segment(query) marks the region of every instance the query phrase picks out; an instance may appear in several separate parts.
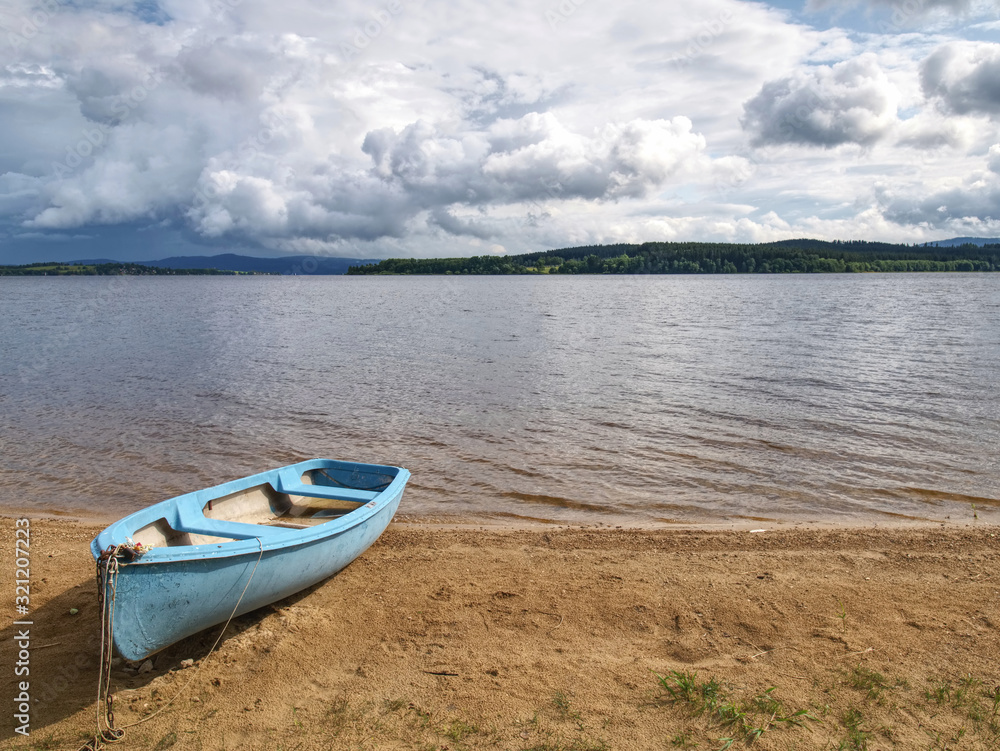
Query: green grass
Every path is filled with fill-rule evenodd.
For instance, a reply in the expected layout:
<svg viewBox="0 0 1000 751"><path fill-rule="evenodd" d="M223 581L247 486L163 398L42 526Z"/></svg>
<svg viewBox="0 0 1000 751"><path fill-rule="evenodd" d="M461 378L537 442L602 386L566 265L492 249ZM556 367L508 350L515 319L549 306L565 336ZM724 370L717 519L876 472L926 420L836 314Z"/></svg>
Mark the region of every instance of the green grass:
<svg viewBox="0 0 1000 751"><path fill-rule="evenodd" d="M889 684L887 678L882 674L860 665L850 672L847 679L848 686L865 692L867 698L878 703L883 701L885 691L893 688Z"/></svg>
<svg viewBox="0 0 1000 751"><path fill-rule="evenodd" d="M932 677L920 689L864 663L839 672L839 678L826 685L814 680L810 691L821 700L807 707L790 707L780 698L781 690L774 686L762 691L734 688L712 677L706 680L693 671L677 670L655 675L658 692L652 706L673 706L686 714L687 723L664 738L662 745L673 748L732 749L766 744L770 747L862 751L905 747L940 751L956 749L1000 749L1000 686L971 674L948 678ZM925 740L914 745L913 732L927 736Z"/></svg>
<svg viewBox="0 0 1000 751"><path fill-rule="evenodd" d="M929 687L924 690L924 699L939 710L950 709L960 716L971 721L975 732L991 734L997 741L997 747L1000 748L1000 685L993 688L984 688L982 681L969 673L956 680L928 678Z"/></svg>
<svg viewBox="0 0 1000 751"><path fill-rule="evenodd" d="M401 698L391 699L384 700L383 705L388 712L396 712L408 706L408 700Z"/></svg>
<svg viewBox="0 0 1000 751"><path fill-rule="evenodd" d="M846 623L847 613L846 608L842 600L841 601L838 597L837 601L838 605L837 618L839 618L841 622L841 626L842 632L846 632Z"/></svg>
<svg viewBox="0 0 1000 751"><path fill-rule="evenodd" d="M560 716L564 719L570 718L570 701L566 694L561 691L557 691L553 697L552 702Z"/></svg>
<svg viewBox="0 0 1000 751"><path fill-rule="evenodd" d="M843 725L847 732L845 736L837 746L838 751L867 751L871 733L863 727L864 719L860 710L855 707L851 707L844 714L841 719Z"/></svg>
<svg viewBox="0 0 1000 751"><path fill-rule="evenodd" d="M341 698L333 701L327 709L323 719L323 724L334 737L340 735L347 727L351 719L350 706L347 699Z"/></svg>
<svg viewBox="0 0 1000 751"><path fill-rule="evenodd" d="M444 736L457 743L467 736L477 734L481 731L476 725L471 724L459 719L455 719L450 722L443 731Z"/></svg>
<svg viewBox="0 0 1000 751"><path fill-rule="evenodd" d="M477 749L521 751L610 751L632 729L649 740L649 747L669 751L731 751L767 749L842 751L1000 751L1000 676L990 667L978 674L932 675L926 679L911 674L912 685L892 674L892 664L873 660L850 667L835 661L820 675L788 675L789 685L754 684L761 676L751 666L722 678L685 669L671 670L649 679L645 687L632 687L613 712L588 705L583 687L544 692L517 717L467 714L444 701L424 697L378 696L365 700L350 694L333 695L320 703L287 708L269 742L269 748L408 748L429 751L470 751ZM192 745L188 730L164 734L166 727L157 731L137 729L130 741L138 747L167 751ZM39 734L11 747L21 751L78 748L80 744Z"/></svg>
<svg viewBox="0 0 1000 751"><path fill-rule="evenodd" d="M925 699L940 706L949 706L955 709L977 707L982 703L980 698L987 698L994 701L994 709L996 705L996 698L993 694L981 691L982 681L968 674L954 682L944 679L928 679L932 686L925 690Z"/></svg>
<svg viewBox="0 0 1000 751"><path fill-rule="evenodd" d="M783 727L803 727L807 720L818 721L817 717L806 708L788 709L775 695L776 687L772 687L745 700L736 699L713 677L706 681L699 681L696 672L680 671L671 671L665 676L654 673L662 691L661 700L667 703L684 707L693 716L705 717L712 723L730 733L732 737L718 738L725 749L739 739L752 744L773 729Z"/></svg>

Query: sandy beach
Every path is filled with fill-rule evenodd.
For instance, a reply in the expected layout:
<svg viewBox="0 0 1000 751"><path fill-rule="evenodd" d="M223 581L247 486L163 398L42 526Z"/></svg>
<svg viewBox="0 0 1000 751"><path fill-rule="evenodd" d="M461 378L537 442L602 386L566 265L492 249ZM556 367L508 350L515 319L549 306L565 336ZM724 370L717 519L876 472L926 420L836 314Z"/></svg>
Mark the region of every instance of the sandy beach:
<svg viewBox="0 0 1000 751"><path fill-rule="evenodd" d="M215 652L207 655L219 629L204 632L157 654L149 671L118 662L113 674L116 720L124 727L165 706L158 716L127 729L122 749L572 749L731 748L790 749L1000 749L1000 527L970 522L921 528L781 529L766 532L565 528L510 529L394 524L366 554L337 576L288 600L234 620ZM8 708L0 744L19 749L76 748L94 731L99 620L89 541L100 527L75 521L32 519L31 736L18 735ZM16 696L13 626L3 633L4 696ZM14 520L7 518L1 547L6 560L13 561ZM3 573L13 599L12 564Z"/></svg>

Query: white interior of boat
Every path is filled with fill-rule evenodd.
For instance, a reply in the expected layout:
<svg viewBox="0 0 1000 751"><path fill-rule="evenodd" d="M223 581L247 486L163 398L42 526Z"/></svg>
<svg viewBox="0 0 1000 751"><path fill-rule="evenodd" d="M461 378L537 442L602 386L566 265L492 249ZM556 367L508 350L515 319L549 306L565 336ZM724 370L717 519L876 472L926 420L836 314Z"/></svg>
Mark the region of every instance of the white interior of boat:
<svg viewBox="0 0 1000 751"><path fill-rule="evenodd" d="M323 470L309 470L298 479L301 486L314 486L316 492L331 496L349 494L366 496L365 500L349 500L333 497L317 497L279 491L269 482L210 500L201 509L204 519L267 527L304 529L336 519L356 509L377 495L377 491L361 491L316 483L313 474ZM200 525L189 525L192 529L174 528L165 517L137 530L132 536L133 542L152 547L179 546L224 543L255 536L251 533L230 537L211 534L192 528ZM209 522L199 526L208 527L218 526Z"/></svg>

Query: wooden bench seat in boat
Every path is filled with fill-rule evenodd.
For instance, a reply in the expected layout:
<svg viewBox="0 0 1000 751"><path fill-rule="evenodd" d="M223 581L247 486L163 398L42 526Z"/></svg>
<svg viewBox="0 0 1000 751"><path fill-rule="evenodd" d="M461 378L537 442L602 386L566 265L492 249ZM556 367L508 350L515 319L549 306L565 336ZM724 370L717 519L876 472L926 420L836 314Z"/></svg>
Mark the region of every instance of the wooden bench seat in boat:
<svg viewBox="0 0 1000 751"><path fill-rule="evenodd" d="M251 523L210 518L200 513L186 513L182 511L179 515L175 528L180 531L197 534L236 539L251 539L261 537L273 538L279 536L286 536L291 533L290 529Z"/></svg>
<svg viewBox="0 0 1000 751"><path fill-rule="evenodd" d="M290 495L348 501L365 503L375 499L380 493L374 491L358 490L349 488L310 484L303 483L293 472L279 472L277 478L271 483L276 491Z"/></svg>

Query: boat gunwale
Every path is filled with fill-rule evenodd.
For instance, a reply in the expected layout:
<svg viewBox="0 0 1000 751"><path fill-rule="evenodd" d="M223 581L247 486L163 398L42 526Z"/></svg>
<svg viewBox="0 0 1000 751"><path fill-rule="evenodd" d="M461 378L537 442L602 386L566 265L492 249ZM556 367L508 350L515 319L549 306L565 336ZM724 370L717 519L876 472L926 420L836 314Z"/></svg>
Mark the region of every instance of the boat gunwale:
<svg viewBox="0 0 1000 751"><path fill-rule="evenodd" d="M259 473L164 500L134 512L108 526L91 543L91 551L96 560L107 547L124 543L140 528L164 518L180 531L190 531L185 526L196 526L204 522L203 530L212 526L220 537L227 524L233 524L243 538L192 545L155 546L127 566L240 556L276 550L333 537L364 523L375 515L396 496L401 494L410 475L407 469L399 467L329 459L312 459ZM214 519L204 516L203 508L209 501L267 483L281 493L281 473L297 472L300 477L306 470L344 468L395 474L392 481L371 500L341 516L304 529L299 529ZM259 529L260 535L250 535L253 528Z"/></svg>

